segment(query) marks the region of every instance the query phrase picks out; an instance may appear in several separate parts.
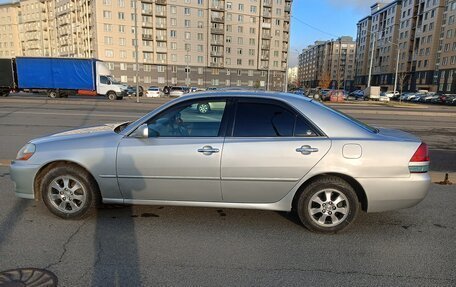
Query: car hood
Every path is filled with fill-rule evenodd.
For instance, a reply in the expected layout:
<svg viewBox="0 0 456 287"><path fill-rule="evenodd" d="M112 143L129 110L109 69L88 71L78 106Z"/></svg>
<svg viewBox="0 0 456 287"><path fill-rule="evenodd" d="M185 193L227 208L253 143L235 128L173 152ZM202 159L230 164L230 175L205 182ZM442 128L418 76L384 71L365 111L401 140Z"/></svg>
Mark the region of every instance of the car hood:
<svg viewBox="0 0 456 287"><path fill-rule="evenodd" d="M379 134L387 137L405 141L410 141L421 142L421 140L419 138L412 134L400 130L384 128L376 128L379 130Z"/></svg>
<svg viewBox="0 0 456 287"><path fill-rule="evenodd" d="M39 144L47 142L62 140L80 139L86 137L90 137L97 136L105 134L113 134L115 129L126 122L121 123L112 123L96 126L74 129L58 133L53 134L43 137L32 140L31 142L35 144Z"/></svg>

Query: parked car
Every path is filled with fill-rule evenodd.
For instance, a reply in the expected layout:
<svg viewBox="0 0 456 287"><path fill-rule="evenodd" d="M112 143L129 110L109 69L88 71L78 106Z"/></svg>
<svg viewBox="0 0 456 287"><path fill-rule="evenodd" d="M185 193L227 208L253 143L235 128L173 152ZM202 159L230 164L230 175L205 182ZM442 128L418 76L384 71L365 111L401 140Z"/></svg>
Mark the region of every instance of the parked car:
<svg viewBox="0 0 456 287"><path fill-rule="evenodd" d="M383 102L388 102L390 101L390 97L385 93L383 92L382 94L381 92L378 98L378 101Z"/></svg>
<svg viewBox="0 0 456 287"><path fill-rule="evenodd" d="M364 91L362 90L356 90L348 94L347 99L348 100L366 100L365 96L364 95Z"/></svg>
<svg viewBox="0 0 456 287"><path fill-rule="evenodd" d="M400 95L399 91L393 92L395 91L388 91L383 93L385 94L384 95L391 99L391 98L395 97L399 97Z"/></svg>
<svg viewBox="0 0 456 287"><path fill-rule="evenodd" d="M328 92L327 96L331 102L344 102L346 98L346 95L345 91L341 90L330 90L332 91Z"/></svg>
<svg viewBox="0 0 456 287"><path fill-rule="evenodd" d="M174 87L170 87L170 91L169 96L174 97L180 97L187 93L189 91L187 87L179 86L172 86Z"/></svg>
<svg viewBox="0 0 456 287"><path fill-rule="evenodd" d="M127 92L128 96L132 97L136 97L136 86L128 86L127 88ZM144 88L141 86L139 86L139 97L142 97L144 93Z"/></svg>
<svg viewBox="0 0 456 287"><path fill-rule="evenodd" d="M446 98L445 103L447 105L456 105L456 95L450 95Z"/></svg>
<svg viewBox="0 0 456 287"><path fill-rule="evenodd" d="M222 208L241 208L296 212L301 223L312 231L327 233L339 232L352 224L360 211L379 212L411 207L419 203L426 195L430 185L428 148L421 140L410 134L397 130L371 127L317 102L304 97L286 93L244 92L217 92L193 93L173 100L135 121L73 130L32 140L21 149L9 168L17 197L41 200L52 213L64 219L81 218L97 203L196 206ZM194 107L201 103L218 104L221 108L208 114L199 114Z"/></svg>
<svg viewBox="0 0 456 287"><path fill-rule="evenodd" d="M159 87L153 86L152 86L148 88L146 92L146 97L159 97L163 96L163 92L161 91Z"/></svg>
<svg viewBox="0 0 456 287"><path fill-rule="evenodd" d="M329 92L332 90L328 89L321 89L319 93L319 100L325 101L329 101L330 99Z"/></svg>

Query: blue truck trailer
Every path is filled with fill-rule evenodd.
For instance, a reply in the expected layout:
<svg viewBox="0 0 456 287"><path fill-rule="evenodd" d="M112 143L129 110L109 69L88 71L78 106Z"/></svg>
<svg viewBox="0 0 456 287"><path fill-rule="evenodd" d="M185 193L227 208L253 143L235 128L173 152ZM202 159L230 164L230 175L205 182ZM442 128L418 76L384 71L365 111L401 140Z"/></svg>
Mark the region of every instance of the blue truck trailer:
<svg viewBox="0 0 456 287"><path fill-rule="evenodd" d="M13 81L5 81L5 83L0 83L3 88L3 95L6 95L6 84L9 82L9 89L18 91L23 90L42 90L46 91L49 97L55 98L78 94L106 96L109 100L121 99L127 95L127 86L122 84L111 75L110 71L103 62L95 59L61 58L39 57L18 57L10 60L8 71L8 63L4 61L0 62L0 75L5 74L9 74Z"/></svg>

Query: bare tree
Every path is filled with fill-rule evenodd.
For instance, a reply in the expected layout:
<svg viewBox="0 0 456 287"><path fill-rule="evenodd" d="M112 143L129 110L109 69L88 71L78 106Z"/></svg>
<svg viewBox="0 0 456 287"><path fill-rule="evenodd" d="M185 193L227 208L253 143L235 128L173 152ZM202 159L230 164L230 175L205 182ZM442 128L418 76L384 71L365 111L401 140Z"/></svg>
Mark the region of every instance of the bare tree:
<svg viewBox="0 0 456 287"><path fill-rule="evenodd" d="M398 76L400 88L400 96L402 96L403 92L404 85L409 75L409 73L404 71L398 73ZM401 97L399 97L400 103L401 101Z"/></svg>

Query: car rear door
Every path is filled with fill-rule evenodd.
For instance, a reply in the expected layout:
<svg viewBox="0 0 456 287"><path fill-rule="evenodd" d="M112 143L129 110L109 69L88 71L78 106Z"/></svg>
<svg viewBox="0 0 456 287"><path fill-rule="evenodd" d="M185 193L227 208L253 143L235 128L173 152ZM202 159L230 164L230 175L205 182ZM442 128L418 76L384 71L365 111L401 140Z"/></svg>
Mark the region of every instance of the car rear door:
<svg viewBox="0 0 456 287"><path fill-rule="evenodd" d="M220 174L221 157L223 149L224 134L226 129L225 116L228 101L223 99L218 100L202 99L203 103L217 103L219 107L205 114L199 114L196 108L199 102L188 101L172 107L147 121L149 132L149 138L126 137L119 143L117 159L117 174L119 185L123 195L127 202L134 202L140 200L198 201L221 201Z"/></svg>
<svg viewBox="0 0 456 287"><path fill-rule="evenodd" d="M330 148L331 141L309 121L286 104L275 100L247 99L238 99L236 104L234 120L229 129L231 133L225 140L221 169L222 194L224 202L265 203L277 202L287 194L299 181L307 173L323 158Z"/></svg>

